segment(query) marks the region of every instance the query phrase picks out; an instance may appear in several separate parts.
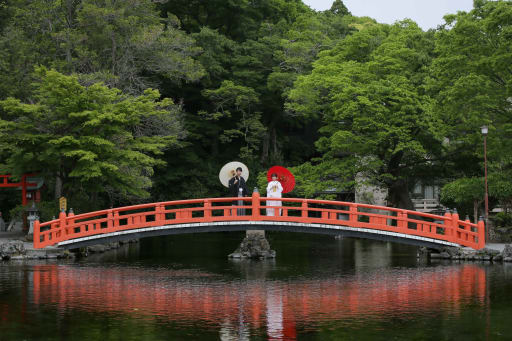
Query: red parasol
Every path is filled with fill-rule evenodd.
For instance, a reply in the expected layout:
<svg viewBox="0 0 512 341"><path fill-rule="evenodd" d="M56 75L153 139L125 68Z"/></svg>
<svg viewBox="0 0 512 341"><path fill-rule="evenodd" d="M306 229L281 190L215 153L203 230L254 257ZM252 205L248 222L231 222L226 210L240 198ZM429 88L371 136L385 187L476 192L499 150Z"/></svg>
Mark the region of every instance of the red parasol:
<svg viewBox="0 0 512 341"><path fill-rule="evenodd" d="M284 167L280 166L273 166L268 170L267 175L267 180L270 181L272 180L272 174L277 174L278 180L281 184L283 188L283 193L287 193L292 191L295 185L295 179L293 175L289 170Z"/></svg>

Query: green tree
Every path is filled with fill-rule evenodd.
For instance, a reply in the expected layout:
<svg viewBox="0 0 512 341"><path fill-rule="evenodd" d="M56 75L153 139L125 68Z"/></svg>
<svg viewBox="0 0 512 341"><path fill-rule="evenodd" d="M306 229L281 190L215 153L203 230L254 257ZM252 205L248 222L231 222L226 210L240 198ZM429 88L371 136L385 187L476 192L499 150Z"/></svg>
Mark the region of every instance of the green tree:
<svg viewBox="0 0 512 341"><path fill-rule="evenodd" d="M482 178L461 178L442 186L440 199L442 204L448 207L457 207L457 208L461 215L472 210L473 210L474 223L478 221L478 213L480 205L483 203L484 197L484 182Z"/></svg>
<svg viewBox="0 0 512 341"><path fill-rule="evenodd" d="M449 143L445 143L444 158L449 178L468 178L481 177L483 173L483 146L480 128L483 124L489 126L489 134L487 138L487 152L489 167L489 194L507 208L510 204L509 186L512 167L510 151L512 147L512 121L510 117L512 92L512 54L510 50L512 46L512 3L508 1L485 1L479 0L474 2L474 10L445 16L445 25L436 32L436 57L432 64L429 90L435 99L434 109L443 122L439 127ZM465 193L470 197L477 197L481 195L481 188L473 187L476 193Z"/></svg>
<svg viewBox="0 0 512 341"><path fill-rule="evenodd" d="M232 121L236 122L234 129L227 129L223 131L219 137L221 142L226 143L232 143L234 139L241 138L243 143L240 149L239 157L244 160L249 160L255 157L254 153L258 150L262 135L265 130L260 120L261 113L253 111L253 107L258 103L259 99L256 93L253 89L243 86L237 85L230 81L224 81L219 89L213 90L205 90L205 95L215 104L215 112L211 113L203 113L209 119L217 120L222 118L227 121Z"/></svg>
<svg viewBox="0 0 512 341"><path fill-rule="evenodd" d="M344 1L339 0L335 0L332 5L329 11L335 14L340 15L349 15L350 13L348 9L343 2Z"/></svg>
<svg viewBox="0 0 512 341"><path fill-rule="evenodd" d="M193 57L200 52L191 38L179 29L179 22L172 14L164 21L160 18L153 2L149 1L132 0L117 2L102 2L82 0L81 9L77 12L76 27L76 34L81 40L79 47L76 51L75 71L89 75L99 74L99 79L126 92L133 93L141 93L144 89L158 85L158 80L157 76L174 81L196 81L205 74L199 64Z"/></svg>
<svg viewBox="0 0 512 341"><path fill-rule="evenodd" d="M0 106L5 112L1 121L0 139L3 152L8 155L2 170L18 175L28 172L39 172L45 179L47 184L53 184L55 198L65 195L71 197L81 192L94 199L101 193L109 194L110 204L123 200L148 197L154 167L163 162L157 158L164 149L178 145L178 139L183 133L180 123L180 108L169 99L160 99L159 91L148 89L142 95L135 97L123 94L120 90L99 84L80 86L77 76L66 76L55 71L38 68L37 73L39 79L35 86L35 93L32 103L24 103L17 99L9 98L0 102Z"/></svg>
<svg viewBox="0 0 512 341"><path fill-rule="evenodd" d="M509 213L512 207L512 180L511 182L512 175L510 169L505 170L507 171L494 170L488 180L488 187L489 196L500 204L505 214Z"/></svg>
<svg viewBox="0 0 512 341"><path fill-rule="evenodd" d="M303 13L314 13L300 0L240 0L236 1L214 0L205 1L199 0L175 0L173 1L163 2L159 6L164 16L168 13L173 13L179 18L188 33L199 32L204 26L216 30L230 39L239 42L257 38L261 23L267 23L274 24L282 20L289 22L293 21L295 17Z"/></svg>
<svg viewBox="0 0 512 341"><path fill-rule="evenodd" d="M35 65L43 65L67 74L74 73L80 74L82 84L91 84L97 81L103 81L107 85L120 88L126 93L139 94L149 87L155 87L165 80L178 83L196 81L205 74L198 61L193 58L201 52L195 44L193 39L180 29L178 20L170 14L165 20L160 17L154 3L149 0L107 1L75 0L34 1L20 0L12 3L10 7L12 13L0 39L0 50L5 55L0 66L0 79L19 86L19 89L10 90L8 95L27 96L26 84L31 82L32 72Z"/></svg>
<svg viewBox="0 0 512 341"><path fill-rule="evenodd" d="M409 195L408 179L414 178L417 165L427 165L435 147L440 145L441 139L436 130L437 120L431 111L431 101L424 91L424 81L427 75L426 68L430 62L433 45L431 37L410 21L403 21L392 26L374 25L360 31L345 39L335 48L320 55L311 75L299 77L294 88L290 93L288 108L296 114L321 119L324 125L320 130L323 136L315 143L322 156L322 162L331 162L335 159L343 159L346 166L351 168L352 182L357 173L368 181L388 189L388 202L396 207L413 208ZM339 179L341 188L347 178L336 173L323 176Z"/></svg>
<svg viewBox="0 0 512 341"><path fill-rule="evenodd" d="M313 143L316 138L318 125L316 121L306 123L302 117L290 115L283 109L286 96L298 75L309 73L319 53L333 47L353 30L349 27L352 17L325 12L317 13L307 9L297 10L296 1L258 1L248 3L240 1L234 8L230 2L176 1L161 5L162 11L176 14L203 52L197 57L208 74L197 83L178 86L166 84L162 89L163 93L174 98L182 98L184 107L188 112L185 117L188 145L183 149L166 153L165 158L170 166L168 170L161 168L157 170L157 181L163 185L155 187L154 195L159 197L163 195L158 189L169 183L179 193L187 193L191 196L205 195L200 184L207 184L207 192L216 195L223 193L223 189L216 184L217 171L224 163L242 155L253 172L275 164L293 165L305 162L315 154ZM236 87L242 97L250 91L258 100L251 102L249 120L233 104L233 100L221 101L233 97L233 91ZM195 175L186 182L193 182L190 186L184 184L179 175L188 176L191 172ZM232 116L214 114L219 112L219 102ZM229 13L236 7L240 10L235 19ZM250 12L251 8L268 8L255 13ZM209 114L197 115L198 112ZM214 7L216 11L207 10Z"/></svg>

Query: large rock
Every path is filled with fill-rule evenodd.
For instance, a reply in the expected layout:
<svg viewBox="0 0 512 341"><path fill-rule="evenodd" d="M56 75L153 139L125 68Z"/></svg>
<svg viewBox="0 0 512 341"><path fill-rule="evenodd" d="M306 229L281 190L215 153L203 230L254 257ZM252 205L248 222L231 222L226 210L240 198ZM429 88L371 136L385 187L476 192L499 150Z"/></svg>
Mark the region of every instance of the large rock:
<svg viewBox="0 0 512 341"><path fill-rule="evenodd" d="M107 251L111 249L110 248L108 244L98 244L94 245L88 246L88 251L92 253L102 253Z"/></svg>
<svg viewBox="0 0 512 341"><path fill-rule="evenodd" d="M502 258L507 258L512 257L512 244L506 244L501 254L504 257Z"/></svg>
<svg viewBox="0 0 512 341"><path fill-rule="evenodd" d="M119 242L110 242L112 243L102 244L98 244L90 246L87 247L87 249L86 253L102 253L110 250L119 248L121 245L121 243Z"/></svg>
<svg viewBox="0 0 512 341"><path fill-rule="evenodd" d="M460 254L460 248L454 247L444 247L440 252L441 254L445 254L443 258L451 258ZM446 254L450 255L448 256L450 257L446 257Z"/></svg>
<svg viewBox="0 0 512 341"><path fill-rule="evenodd" d="M478 253L484 255L496 256L496 255L500 254L500 251L493 249L488 248L484 248L480 250L479 249Z"/></svg>
<svg viewBox="0 0 512 341"><path fill-rule="evenodd" d="M501 228L496 228L494 229L496 236L495 241L498 243L508 243L512 242L512 227L503 227Z"/></svg>
<svg viewBox="0 0 512 341"><path fill-rule="evenodd" d="M264 234L247 234L246 236L237 249L237 250L228 256L230 258L243 258L258 259L275 258L276 252L270 249L270 246Z"/></svg>
<svg viewBox="0 0 512 341"><path fill-rule="evenodd" d="M440 253L440 258L445 259L449 259L453 256L449 255L451 254L445 251L444 251Z"/></svg>
<svg viewBox="0 0 512 341"><path fill-rule="evenodd" d="M23 241L15 240L10 240L0 244L0 258L3 259L9 259L13 257L21 256L26 254L26 250Z"/></svg>

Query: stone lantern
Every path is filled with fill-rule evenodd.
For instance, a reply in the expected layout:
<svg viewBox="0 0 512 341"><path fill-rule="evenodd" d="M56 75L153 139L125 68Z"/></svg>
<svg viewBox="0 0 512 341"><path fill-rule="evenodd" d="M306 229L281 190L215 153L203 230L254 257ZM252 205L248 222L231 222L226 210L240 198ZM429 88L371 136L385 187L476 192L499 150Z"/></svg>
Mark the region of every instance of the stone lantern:
<svg viewBox="0 0 512 341"><path fill-rule="evenodd" d="M34 227L34 222L39 219L39 212L33 201L32 205L26 209L27 215L28 213L27 220L29 226L29 230L27 236L28 241L33 239Z"/></svg>

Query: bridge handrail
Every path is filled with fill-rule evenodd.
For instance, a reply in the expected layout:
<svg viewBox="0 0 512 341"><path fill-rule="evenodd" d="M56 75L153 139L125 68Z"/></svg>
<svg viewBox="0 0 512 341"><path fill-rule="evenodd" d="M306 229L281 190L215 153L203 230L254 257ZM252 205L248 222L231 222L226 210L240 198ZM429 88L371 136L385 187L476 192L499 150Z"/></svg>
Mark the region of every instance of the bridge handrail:
<svg viewBox="0 0 512 341"><path fill-rule="evenodd" d="M58 219L42 223L36 220L34 228L34 247L39 248L58 243L62 241L92 235L153 226L216 221L281 221L328 224L398 232L446 241L478 249L485 247L485 227L482 220L476 224L466 221L460 220L457 213L447 213L443 216L404 209L349 202L299 198L281 198L282 207L266 206L266 201L275 201L275 198L260 197L258 193L254 193L252 197L242 197L193 199L140 204L97 211L74 215L61 212ZM270 208L281 210L282 216L266 216L261 214L261 209ZM236 209L245 209L252 211L247 215L239 215ZM242 206L224 205L242 200ZM301 204L287 207L286 204ZM299 211L299 215L289 213ZM340 214L349 219L340 218ZM190 207L179 207L194 205Z"/></svg>

